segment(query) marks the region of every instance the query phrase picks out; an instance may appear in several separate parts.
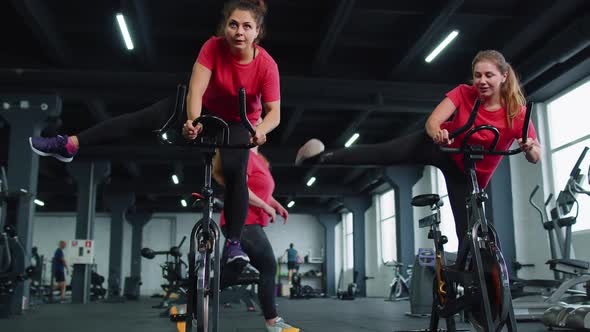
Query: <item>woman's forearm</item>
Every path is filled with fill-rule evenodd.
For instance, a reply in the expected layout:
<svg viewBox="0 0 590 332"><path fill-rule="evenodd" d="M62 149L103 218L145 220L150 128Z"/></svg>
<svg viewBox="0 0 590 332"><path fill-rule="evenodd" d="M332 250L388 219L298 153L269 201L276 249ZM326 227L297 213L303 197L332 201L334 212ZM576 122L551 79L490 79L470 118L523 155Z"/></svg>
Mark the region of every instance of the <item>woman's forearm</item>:
<svg viewBox="0 0 590 332"><path fill-rule="evenodd" d="M271 109L273 110L269 110L264 118L263 122L257 127L256 131L260 133L267 134L277 127L280 123L280 110L278 109Z"/></svg>
<svg viewBox="0 0 590 332"><path fill-rule="evenodd" d="M259 208L263 208L268 205L266 202L265 202L255 194L252 190L248 189L249 197L249 205L251 205Z"/></svg>
<svg viewBox="0 0 590 332"><path fill-rule="evenodd" d="M193 120L197 118L201 115L202 107L202 96L201 96L196 92L189 91L189 93L187 97L187 116L189 120Z"/></svg>

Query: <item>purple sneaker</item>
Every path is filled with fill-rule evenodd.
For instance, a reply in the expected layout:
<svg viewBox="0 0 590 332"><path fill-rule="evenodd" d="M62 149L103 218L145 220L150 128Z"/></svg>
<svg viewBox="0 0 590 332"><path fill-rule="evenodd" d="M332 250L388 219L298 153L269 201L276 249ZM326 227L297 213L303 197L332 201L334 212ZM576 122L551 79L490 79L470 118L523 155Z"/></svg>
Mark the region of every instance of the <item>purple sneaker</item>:
<svg viewBox="0 0 590 332"><path fill-rule="evenodd" d="M32 150L39 155L44 156L51 156L63 162L71 162L76 152L69 152L65 145L68 143L68 138L65 134L64 136L59 135L54 137L30 137L29 139L30 145Z"/></svg>
<svg viewBox="0 0 590 332"><path fill-rule="evenodd" d="M234 263L240 265L246 265L250 261L248 255L242 250L241 246L240 241L234 241L226 240L226 247L224 251L225 256L227 265Z"/></svg>

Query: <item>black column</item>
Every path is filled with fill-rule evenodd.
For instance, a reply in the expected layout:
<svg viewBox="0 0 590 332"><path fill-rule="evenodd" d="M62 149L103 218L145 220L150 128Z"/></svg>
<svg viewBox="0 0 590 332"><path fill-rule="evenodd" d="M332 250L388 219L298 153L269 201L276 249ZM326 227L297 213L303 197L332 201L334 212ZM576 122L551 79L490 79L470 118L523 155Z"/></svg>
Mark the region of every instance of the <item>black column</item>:
<svg viewBox="0 0 590 332"><path fill-rule="evenodd" d="M513 269L513 263L516 259L516 255L514 231L514 223L512 199L512 191L509 158L504 158L496 170L486 191L489 195L489 200L486 204L486 216L489 222L493 224L497 231L501 246L501 250L503 254L510 273L516 273Z"/></svg>
<svg viewBox="0 0 590 332"><path fill-rule="evenodd" d="M132 235L131 258L131 277L135 277L140 278L141 272L141 251L143 236L143 227L151 220L152 214L151 212L145 212L141 212L127 213L127 221L131 224L132 228Z"/></svg>
<svg viewBox="0 0 590 332"><path fill-rule="evenodd" d="M396 200L395 201L397 242L397 260L405 264L413 264L416 254L414 246L414 220L413 209L411 205L412 193L412 188L422 176L423 172L422 167L410 166L393 166L384 168L384 179L394 188Z"/></svg>
<svg viewBox="0 0 590 332"><path fill-rule="evenodd" d="M110 172L110 164L106 162L75 162L68 165L68 169L71 175L76 179L78 195L77 210L77 218L75 235L77 239L86 239L90 240L94 239L94 223L96 196L96 190L98 185ZM88 303L89 297L91 270L91 266L86 264L74 264L71 286L72 290L72 303Z"/></svg>
<svg viewBox="0 0 590 332"><path fill-rule="evenodd" d="M343 202L346 208L353 213L353 244L354 248L353 269L353 278L355 273L357 273L357 280L353 280L356 282L359 289L359 296L366 296L366 279L365 240L365 213L371 205L371 198L367 196L357 196L355 197L344 197Z"/></svg>
<svg viewBox="0 0 590 332"><path fill-rule="evenodd" d="M0 95L0 116L6 120L10 127L10 133L8 147L7 179L9 192L17 192L23 189L34 195L37 190L38 171L39 165L38 156L31 151L29 144L29 137L39 135L44 125L44 121L49 117L58 117L61 112L61 99L54 95ZM27 264L29 264L32 244L32 221L35 209L33 196L22 195L15 204L15 219L10 222L17 227L18 237L24 249L24 253L20 252L15 252L15 267L18 272L23 273ZM27 282L21 282L17 286L11 300L8 310L10 314L21 314L24 305L29 297L29 288ZM3 210L3 214L9 212Z"/></svg>
<svg viewBox="0 0 590 332"><path fill-rule="evenodd" d="M318 220L323 226L325 230L324 249L325 247L324 261L323 263L324 267L323 271L324 275L325 285L323 285L326 292L329 296L336 296L335 267L335 242L336 236L335 231L335 227L340 221L338 214L319 214L317 216Z"/></svg>
<svg viewBox="0 0 590 332"><path fill-rule="evenodd" d="M110 239L109 258L109 273L108 278L109 288L109 297L119 297L122 285L122 267L123 245L123 239L125 216L127 209L135 203L135 194L131 192L121 193L111 192L107 189L104 194L104 201L111 213Z"/></svg>

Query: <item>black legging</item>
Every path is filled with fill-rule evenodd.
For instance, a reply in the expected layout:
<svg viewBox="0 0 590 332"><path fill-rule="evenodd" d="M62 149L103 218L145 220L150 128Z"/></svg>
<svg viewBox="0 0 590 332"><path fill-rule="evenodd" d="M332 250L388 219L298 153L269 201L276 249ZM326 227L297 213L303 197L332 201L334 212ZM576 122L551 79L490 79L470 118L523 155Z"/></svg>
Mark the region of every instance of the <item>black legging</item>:
<svg viewBox="0 0 590 332"><path fill-rule="evenodd" d="M151 105L133 113L128 113L100 122L93 126L87 129L82 131L76 135L81 146L94 145L102 143L106 143L123 138L132 137L139 134L144 135L150 131L160 129L172 115L174 111L175 102L175 98L171 96L161 100ZM182 122L177 125L182 125Z"/></svg>
<svg viewBox="0 0 590 332"><path fill-rule="evenodd" d="M404 164L431 165L440 169L445 177L449 198L455 221L455 227L460 246L467 231L467 213L465 207L465 200L468 193L468 183L465 175L457 166L448 154L441 152L439 148L426 133L424 129L414 133L382 143L369 145L357 145L347 148L323 153L318 162L330 164L363 165L382 165L386 166Z"/></svg>
<svg viewBox="0 0 590 332"><path fill-rule="evenodd" d="M92 145L108 142L127 137L133 137L138 134L142 135L160 128L170 119L173 114L175 105L175 98L170 96L138 111L111 118L85 130L76 135L81 146ZM228 228L228 239L233 240L239 240L243 225L245 221L248 209L248 190L246 182L246 173L249 154L248 149L225 149L220 152L222 166L222 170L225 181L225 215ZM229 123L231 144L248 144L250 135L240 122ZM175 122L175 126L180 127L186 118L183 111Z"/></svg>
<svg viewBox="0 0 590 332"><path fill-rule="evenodd" d="M250 262L260 273L260 278L258 286L258 295L260 303L265 319L270 319L278 317L275 304L275 279L277 267L275 255L271 245L261 225L245 225L242 232L241 240L242 248L250 258ZM236 279L241 271L238 271L231 266L224 266L221 277L222 289L232 284ZM223 211L227 211L225 207Z"/></svg>
<svg viewBox="0 0 590 332"><path fill-rule="evenodd" d="M223 149L220 153L222 171L225 182L225 192L224 209L227 231L227 238L233 241L240 240L240 236L245 222L248 210L247 166L249 158L249 149ZM229 123L230 133L230 144L248 144L250 136L246 128L239 122Z"/></svg>

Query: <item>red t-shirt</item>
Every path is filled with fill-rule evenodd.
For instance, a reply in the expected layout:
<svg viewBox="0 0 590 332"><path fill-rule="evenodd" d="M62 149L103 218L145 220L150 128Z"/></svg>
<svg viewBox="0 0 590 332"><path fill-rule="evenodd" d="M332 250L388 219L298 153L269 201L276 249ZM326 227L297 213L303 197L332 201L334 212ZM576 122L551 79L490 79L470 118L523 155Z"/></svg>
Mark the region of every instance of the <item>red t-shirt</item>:
<svg viewBox="0 0 590 332"><path fill-rule="evenodd" d="M524 119L526 111L526 107L522 106L519 114L514 118L512 128L508 128L506 111L503 107L495 111L488 111L481 105L475 121L474 126L488 124L498 128L500 135L496 150L508 150L514 141L521 138ZM454 117L451 121L444 123L441 127L451 132L465 124L468 119L475 102L478 97L477 89L472 86L463 84L448 92L446 95L453 103L457 109ZM484 189L488 184L492 175L502 159L502 156L490 155L486 155L483 160L476 162L476 172L479 186ZM469 143L483 146L488 149L494 137L491 131L478 131L470 138ZM462 171L464 172L463 155L459 154L450 154L451 157ZM465 132L454 139L450 147L459 147L465 135ZM536 133L531 121L528 131L528 137L536 139L537 137Z"/></svg>
<svg viewBox="0 0 590 332"><path fill-rule="evenodd" d="M268 204L270 201L275 187L275 183L269 169L268 163L258 154L251 151L247 167L247 185L249 189L261 199ZM269 216L265 213L263 209L249 205L248 212L245 225L258 224L264 227L268 225ZM220 218L222 227L225 223L225 219L223 211Z"/></svg>
<svg viewBox="0 0 590 332"><path fill-rule="evenodd" d="M238 103L237 92L240 87L244 87L246 91L246 104L248 119L254 124L259 118L262 111L262 105L261 98L266 103L280 100L280 87L278 66L271 56L260 46L256 46L257 54L254 60L247 64L239 64L232 56L228 45L223 37L212 37L203 44L197 59L197 62L209 69L212 73L211 79L202 99L204 107L209 111L227 121L234 122L240 121L238 110Z"/></svg>

